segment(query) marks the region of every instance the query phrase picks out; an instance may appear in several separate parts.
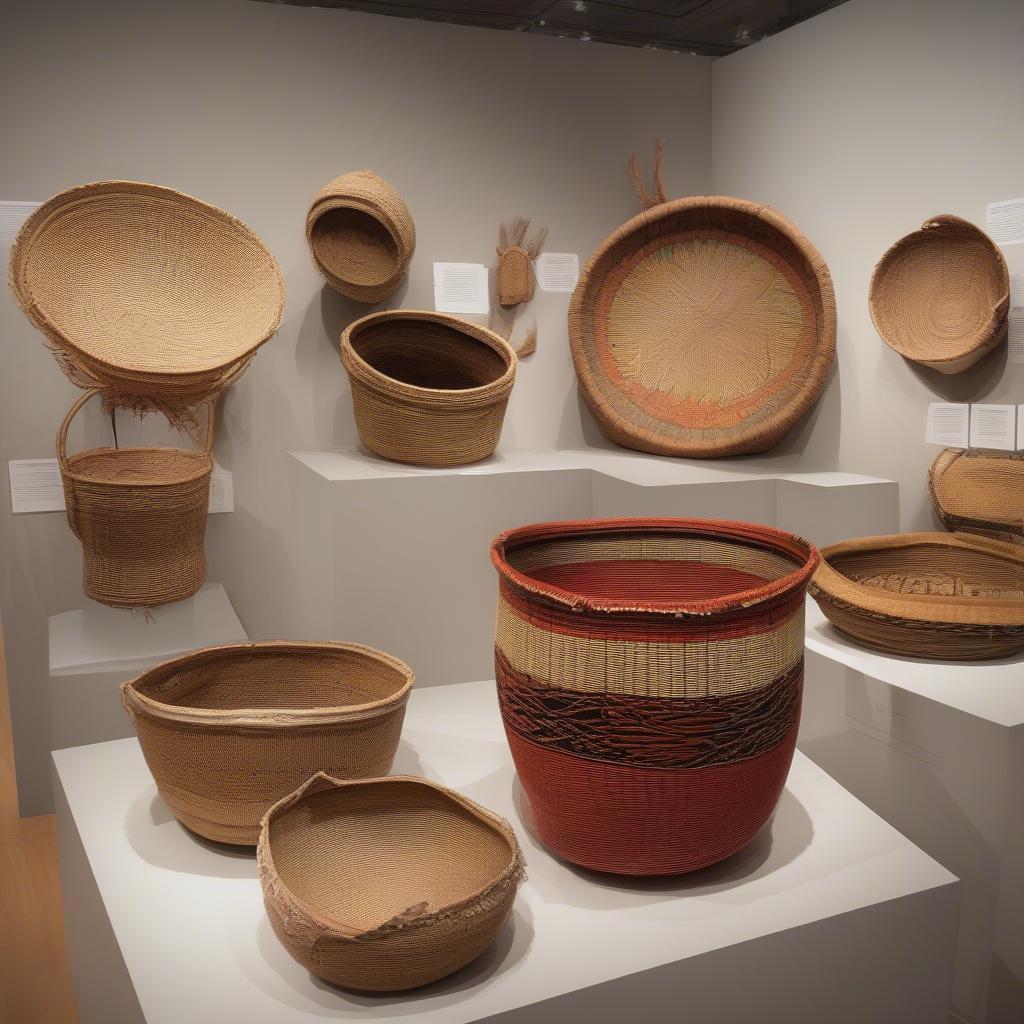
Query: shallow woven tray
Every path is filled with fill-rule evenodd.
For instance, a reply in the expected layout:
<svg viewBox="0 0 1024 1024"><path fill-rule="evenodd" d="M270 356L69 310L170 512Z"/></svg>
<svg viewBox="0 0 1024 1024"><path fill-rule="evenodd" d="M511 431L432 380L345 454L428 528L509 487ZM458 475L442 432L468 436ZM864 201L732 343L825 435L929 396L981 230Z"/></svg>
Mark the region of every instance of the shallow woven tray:
<svg viewBox="0 0 1024 1024"><path fill-rule="evenodd" d="M1006 337L1006 318L1009 302L1009 277L1004 257L988 236L970 222L951 215L938 215L924 222L921 229L898 240L880 259L870 281L869 306L873 321L883 341L902 356L948 374L962 372L992 350Z"/></svg>
<svg viewBox="0 0 1024 1024"><path fill-rule="evenodd" d="M228 644L197 650L157 665L122 685L122 702L136 728L145 758L165 802L184 826L208 839L249 846L257 842L260 820L268 808L320 769L345 778L367 778L388 773L396 751L414 674L402 661L372 648L350 643L282 642Z"/></svg>
<svg viewBox="0 0 1024 1024"><path fill-rule="evenodd" d="M834 356L836 317L831 278L822 256L791 222L770 207L735 198L711 196L680 199L656 205L624 224L590 256L571 301L568 323L572 354L584 399L606 436L627 447L664 455L711 457L763 451L775 445L819 397Z"/></svg>
<svg viewBox="0 0 1024 1024"><path fill-rule="evenodd" d="M979 534L1010 542L1024 540L1024 454L1019 453L945 449L936 458L929 472L929 489L935 512L944 525L952 531Z"/></svg>
<svg viewBox="0 0 1024 1024"><path fill-rule="evenodd" d="M1020 547L985 538L936 532L860 538L832 545L821 550L822 562L808 590L834 626L874 649L901 656L950 660L980 660L1002 657L1024 650L1024 552Z"/></svg>
<svg viewBox="0 0 1024 1024"><path fill-rule="evenodd" d="M447 976L477 958L491 944L509 916L523 872L518 842L507 822L462 795L423 778L403 777L344 783L320 773L272 808L263 820L258 852L260 876L266 908L276 934L292 956L312 973L333 984L356 990L393 991L418 987Z"/></svg>

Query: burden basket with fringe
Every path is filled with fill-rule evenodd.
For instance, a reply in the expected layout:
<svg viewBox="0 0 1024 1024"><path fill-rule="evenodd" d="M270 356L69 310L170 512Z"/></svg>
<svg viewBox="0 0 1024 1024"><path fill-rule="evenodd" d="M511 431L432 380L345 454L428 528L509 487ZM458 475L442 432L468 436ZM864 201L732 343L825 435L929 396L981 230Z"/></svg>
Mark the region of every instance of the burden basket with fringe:
<svg viewBox="0 0 1024 1024"><path fill-rule="evenodd" d="M1024 454L1007 452L945 449L935 459L929 471L929 490L934 509L941 522L951 531L978 534L1010 542L1024 542Z"/></svg>
<svg viewBox="0 0 1024 1024"><path fill-rule="evenodd" d="M67 436L72 420L87 401L101 392L90 388L72 406L59 429L56 446L69 525L83 546L83 590L88 597L114 607L153 607L188 597L200 590L206 575L204 544L213 461L214 411L210 403L204 450L198 451L164 447L96 447L68 455Z"/></svg>
<svg viewBox="0 0 1024 1024"><path fill-rule="evenodd" d="M1019 546L965 534L920 533L859 538L830 545L822 550L822 563L808 589L834 627L870 647L897 656L963 661L999 658L1024 650L1024 550Z"/></svg>
<svg viewBox="0 0 1024 1024"><path fill-rule="evenodd" d="M175 418L229 384L243 372L257 349L275 333L281 318L285 287L277 264L263 242L240 220L191 196L156 185L127 181L103 181L74 187L44 202L25 222L10 251L9 280L15 299L32 322L46 335L62 369L77 385L102 387L108 403L140 408L154 407Z"/></svg>
<svg viewBox="0 0 1024 1024"><path fill-rule="evenodd" d="M523 871L519 846L511 827L501 818L451 789L421 778L403 776L346 783L321 773L271 808L263 819L258 850L259 873L266 907L273 929L290 954L314 975L348 989L382 992L417 988L451 974L480 956L492 943L509 916Z"/></svg>
<svg viewBox="0 0 1024 1024"><path fill-rule="evenodd" d="M341 335L341 357L351 383L354 416L363 445L374 454L393 461L430 466L463 465L489 457L495 451L516 372L517 357L512 347L493 331L456 316L428 311L390 310L371 314L351 324Z"/></svg>
<svg viewBox="0 0 1024 1024"><path fill-rule="evenodd" d="M999 345L1006 336L1009 301L1009 278L1006 263L999 249L986 234L968 221L945 213L926 220L920 229L898 240L883 255L874 269L869 288L869 305L872 318L882 340L903 357L948 374L961 373Z"/></svg>
<svg viewBox="0 0 1024 1024"><path fill-rule="evenodd" d="M498 696L507 738L539 839L560 857L587 868L627 875L677 874L716 863L743 848L769 819L782 792L794 751L802 701L805 588L819 558L815 548L800 538L760 525L696 519L608 519L531 525L509 531L496 538L490 554L500 576L495 651Z"/></svg>
<svg viewBox="0 0 1024 1024"><path fill-rule="evenodd" d="M351 643L270 641L222 645L196 650L153 667L122 686L122 703L132 720L161 797L182 824L205 838L231 844L254 845L258 840L260 820L268 808L320 769L344 778L374 777L388 773L397 749L414 673L401 661L373 648Z"/></svg>
<svg viewBox="0 0 1024 1024"><path fill-rule="evenodd" d="M306 237L315 266L330 286L350 299L365 303L380 302L393 294L404 280L415 249L416 234L414 221L407 205L395 187L372 171L364 170L346 173L326 184L313 199L306 217Z"/></svg>

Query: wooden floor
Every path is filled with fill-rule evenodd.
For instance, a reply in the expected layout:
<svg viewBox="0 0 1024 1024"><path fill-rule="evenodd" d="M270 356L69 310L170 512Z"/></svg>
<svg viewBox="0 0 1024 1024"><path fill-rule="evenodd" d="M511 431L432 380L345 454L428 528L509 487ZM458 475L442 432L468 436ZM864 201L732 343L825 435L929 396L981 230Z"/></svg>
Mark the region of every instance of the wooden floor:
<svg viewBox="0 0 1024 1024"><path fill-rule="evenodd" d="M6 676L0 635L0 1024L75 1024L77 1018L64 946L54 815L19 819Z"/></svg>

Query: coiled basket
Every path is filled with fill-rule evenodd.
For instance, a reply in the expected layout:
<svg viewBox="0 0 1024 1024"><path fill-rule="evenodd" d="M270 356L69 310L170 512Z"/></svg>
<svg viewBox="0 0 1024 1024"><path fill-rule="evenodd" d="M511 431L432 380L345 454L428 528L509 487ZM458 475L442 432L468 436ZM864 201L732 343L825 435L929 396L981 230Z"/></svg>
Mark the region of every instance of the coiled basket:
<svg viewBox="0 0 1024 1024"><path fill-rule="evenodd" d="M1024 541L1024 453L954 449L944 449L936 458L929 471L929 491L935 513L946 528L952 531L984 535L1000 540L1019 543Z"/></svg>
<svg viewBox="0 0 1024 1024"><path fill-rule="evenodd" d="M724 859L744 847L770 817L781 794L794 751L802 697L805 587L819 560L815 548L799 538L762 525L691 519L616 519L530 525L501 534L492 545L492 559L500 577L495 652L498 693L506 734L539 839L560 857L587 868L630 875L674 874L694 870Z"/></svg>
<svg viewBox="0 0 1024 1024"><path fill-rule="evenodd" d="M261 818L268 808L320 769L344 778L368 778L388 773L398 745L413 673L402 661L372 648L350 643L260 642L223 645L197 650L155 666L122 686L122 703L133 721L146 760L163 799L183 825L207 839L248 846L257 843Z"/></svg>
<svg viewBox="0 0 1024 1024"><path fill-rule="evenodd" d="M346 783L320 773L269 810L263 821L257 857L265 904L274 931L294 958L316 976L344 988L383 992L415 988L447 976L473 961L491 945L510 913L523 872L518 842L507 822L462 795L427 780L407 776Z"/></svg>

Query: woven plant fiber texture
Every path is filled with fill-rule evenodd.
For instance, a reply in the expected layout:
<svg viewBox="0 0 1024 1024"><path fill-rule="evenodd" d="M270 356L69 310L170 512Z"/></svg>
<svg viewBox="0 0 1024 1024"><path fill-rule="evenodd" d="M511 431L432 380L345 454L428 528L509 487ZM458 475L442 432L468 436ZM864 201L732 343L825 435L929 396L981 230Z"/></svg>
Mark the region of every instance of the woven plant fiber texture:
<svg viewBox="0 0 1024 1024"><path fill-rule="evenodd" d="M547 228L538 229L532 237L528 237L530 218L518 216L500 225L496 277L498 301L501 306L508 307L528 302L533 298L535 282L533 263L539 255L547 234Z"/></svg>
<svg viewBox="0 0 1024 1024"><path fill-rule="evenodd" d="M413 674L403 662L371 647L341 642L268 641L214 646L193 651L156 666L122 685L122 702L133 723L161 797L183 825L207 839L238 845L256 844L261 820L269 807L321 769L345 779L376 777L388 773L397 749Z"/></svg>
<svg viewBox="0 0 1024 1024"><path fill-rule="evenodd" d="M978 227L959 217L945 214L927 219L920 229L900 239L885 252L874 269L869 288L869 307L875 326L884 342L904 357L947 374L959 373L975 363L1005 340L1009 302L1009 278L1006 263L998 247Z"/></svg>
<svg viewBox="0 0 1024 1024"><path fill-rule="evenodd" d="M1019 543L1024 540L1024 454L1019 453L954 449L944 449L935 459L929 471L929 491L936 515L949 530L986 536L1001 540Z"/></svg>
<svg viewBox="0 0 1024 1024"><path fill-rule="evenodd" d="M341 357L351 384L354 415L361 441L370 452L391 461L429 466L451 466L475 462L492 455L498 442L517 367L517 356L510 346L493 331L456 316L428 311L392 310L375 313L354 322L341 334Z"/></svg>
<svg viewBox="0 0 1024 1024"><path fill-rule="evenodd" d="M500 535L491 547L499 578L495 655L499 701L507 738L539 839L560 857L583 867L626 875L678 874L714 864L743 848L770 817L782 792L794 750L802 697L804 593L819 556L807 541L765 526L698 519L612 519L527 525Z"/></svg>
<svg viewBox="0 0 1024 1024"><path fill-rule="evenodd" d="M371 170L347 172L332 180L320 190L311 202L306 219L306 237L314 263L328 284L346 297L364 303L377 303L393 295L404 279L415 250L416 234L414 221L407 205L395 187Z"/></svg>
<svg viewBox="0 0 1024 1024"><path fill-rule="evenodd" d="M275 933L293 957L316 976L347 989L383 992L413 989L445 977L477 958L492 944L511 912L523 869L518 842L510 826L500 817L450 789L421 778L403 776L347 783L320 773L269 810L263 820L258 851L259 871L265 905Z"/></svg>
<svg viewBox="0 0 1024 1024"><path fill-rule="evenodd" d="M859 538L834 544L822 549L822 562L808 589L830 622L838 629L871 648L899 656L958 661L972 661L1004 657L1024 650L1024 548L969 534L919 533Z"/></svg>

